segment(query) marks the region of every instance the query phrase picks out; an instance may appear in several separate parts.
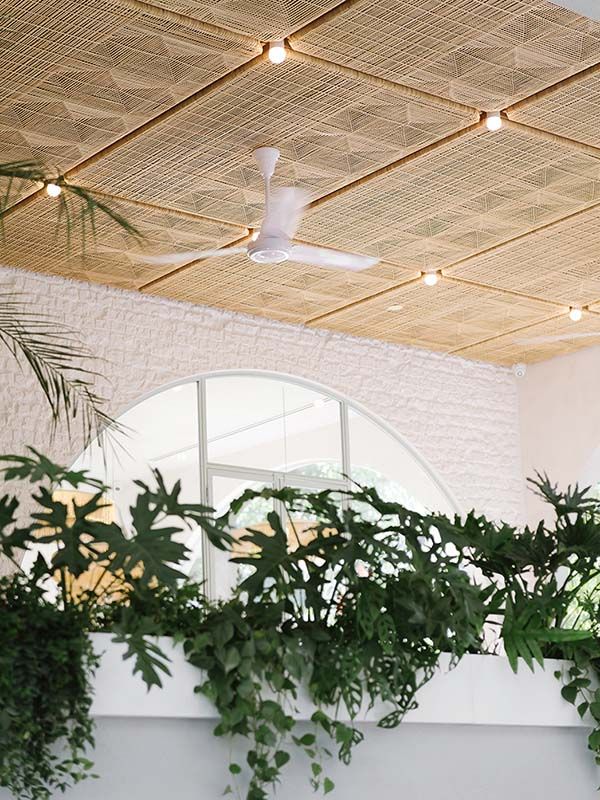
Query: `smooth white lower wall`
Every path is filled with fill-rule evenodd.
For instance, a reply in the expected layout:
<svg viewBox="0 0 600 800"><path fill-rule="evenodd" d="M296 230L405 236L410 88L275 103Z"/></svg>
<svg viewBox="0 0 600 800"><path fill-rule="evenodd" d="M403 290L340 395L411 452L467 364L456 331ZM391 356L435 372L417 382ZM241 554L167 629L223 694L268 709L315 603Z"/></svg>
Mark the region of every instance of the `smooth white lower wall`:
<svg viewBox="0 0 600 800"><path fill-rule="evenodd" d="M345 766L333 759L324 766L336 784L336 790L326 797L337 800L597 800L598 774L586 743L587 731L576 728L520 728L414 724L389 731L362 724L366 739L355 751L351 765ZM239 757L227 741L212 736L214 722L203 720L105 718L98 721L94 759L100 779L83 783L59 798L77 800L220 800L225 786L232 781L226 769L231 757ZM314 800L323 796L312 791L308 781L310 765L304 756L295 755L284 771L284 778L274 797L278 800ZM0 800L11 800L6 793L0 790Z"/></svg>
<svg viewBox="0 0 600 800"><path fill-rule="evenodd" d="M595 346L529 366L525 376L518 381L524 477L532 477L536 471L546 472L553 481L563 486L574 483L595 484L600 482L600 347ZM534 522L543 516L545 509L543 502L530 491L526 493L527 520Z"/></svg>
<svg viewBox="0 0 600 800"><path fill-rule="evenodd" d="M422 350L281 323L100 286L10 269L0 269L0 285L4 292L13 290L30 299L36 311L50 314L80 331L89 348L104 361L97 365L107 379L100 387L110 401L110 411L114 416L147 393L173 381L205 371L242 368L278 371L319 382L361 403L391 425L414 446L440 476L465 510L475 507L493 517L516 521L523 516L523 493L518 426L518 405L515 379L510 370ZM0 452L22 452L29 443L68 463L78 455L79 446L60 434L51 446L48 441L49 417L34 380L18 368L7 352L0 353L0 405L3 423L0 427Z"/></svg>

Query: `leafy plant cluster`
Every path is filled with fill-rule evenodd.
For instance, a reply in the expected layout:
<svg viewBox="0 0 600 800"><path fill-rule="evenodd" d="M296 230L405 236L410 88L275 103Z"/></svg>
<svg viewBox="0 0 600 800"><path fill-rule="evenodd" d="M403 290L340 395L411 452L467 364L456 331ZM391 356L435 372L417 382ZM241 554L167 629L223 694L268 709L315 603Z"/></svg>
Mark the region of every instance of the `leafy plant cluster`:
<svg viewBox="0 0 600 800"><path fill-rule="evenodd" d="M520 530L472 513L463 518L418 513L381 498L374 489L358 487L352 491L307 493L294 489L246 491L219 520L203 505L181 503L179 484L169 490L157 471L153 487L139 482L130 531L99 519L107 488L82 472L65 471L34 451L27 457L5 456L4 478L31 481L38 509L26 525L18 523L18 501L6 494L0 501L0 552L17 562L17 552L48 545L53 554L38 557L31 575L16 574L0 583L0 709L0 785L8 786L16 797L41 800L90 773L93 730L89 717L92 678L97 659L85 638L89 631L111 631L149 687L159 687L170 666L155 637L168 634L180 642L189 662L199 668L199 691L209 697L219 714L215 735L244 737L248 744L244 763L231 763L229 793L245 793L246 800L266 800L296 752L307 756L312 787L328 793L335 788L325 765L333 750L346 764L363 735L355 722L362 710L384 703L380 726L394 728L418 702L418 689L434 676L441 654L449 654L453 666L467 653L505 652L515 672L521 659L531 668L548 657L566 657L572 662L564 677L563 696L597 724L588 744L600 757L600 693L594 686L600 659L599 603L600 503L578 487L561 492L544 478L535 485L555 511L555 524ZM212 602L182 574L187 548L175 538L187 526L203 529L213 546L225 550L246 575L227 601ZM287 514L269 513L268 524L236 536L228 522L258 497L283 504ZM69 508L52 493L55 485L94 490L86 500ZM297 729L296 706L306 694L315 707L310 731ZM301 520L314 519L309 530Z"/></svg>

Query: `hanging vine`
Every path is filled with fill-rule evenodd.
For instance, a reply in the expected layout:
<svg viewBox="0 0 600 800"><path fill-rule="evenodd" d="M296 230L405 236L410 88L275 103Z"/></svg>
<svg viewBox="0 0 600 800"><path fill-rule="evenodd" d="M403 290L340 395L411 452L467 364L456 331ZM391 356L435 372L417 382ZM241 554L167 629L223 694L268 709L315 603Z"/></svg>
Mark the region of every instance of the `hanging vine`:
<svg viewBox="0 0 600 800"><path fill-rule="evenodd" d="M82 472L67 471L34 451L28 456L2 458L4 479L30 481L38 509L27 524L18 522L18 502L8 494L0 498L0 553L17 562L17 553L50 545L52 556L38 555L30 575L19 573L0 582L0 782L18 798L43 800L92 772L93 726L89 715L92 680L97 661L86 634L104 630L126 645L126 656L149 687L159 688L170 668L154 637L167 634L182 643L187 660L199 669L199 690L215 704L219 719L214 735L243 737L248 743L244 761L229 764L231 779L226 791L254 800L266 800L285 775L285 767L298 750L308 757L310 784L328 794L335 788L326 768L333 749L345 764L364 735L354 723L362 709L384 702L388 710L377 724L392 729L418 704L419 689L434 676L442 653L455 666L465 654L503 648L514 670L554 656L572 659L562 695L597 725L588 741L597 758L600 753L600 696L591 683L600 661L599 610L600 503L576 487L561 493L543 477L534 485L554 510L554 525L521 530L472 513L463 518L419 513L383 499L371 488L310 493L293 489L246 491L219 520L204 506L181 502L179 483L169 490L157 471L153 487L138 481L139 495L130 510L132 526L130 537L115 523L101 519L107 488ZM225 602L211 602L180 570L190 551L175 536L188 526L201 528L215 547L225 550L246 576ZM286 515L268 514L268 529L248 529L238 535L228 522L257 497L283 504ZM304 686L315 708L311 731L298 732L294 709ZM85 498L68 503L52 492L56 485L89 491ZM297 519L316 519L308 526ZM59 668L68 662L69 675Z"/></svg>

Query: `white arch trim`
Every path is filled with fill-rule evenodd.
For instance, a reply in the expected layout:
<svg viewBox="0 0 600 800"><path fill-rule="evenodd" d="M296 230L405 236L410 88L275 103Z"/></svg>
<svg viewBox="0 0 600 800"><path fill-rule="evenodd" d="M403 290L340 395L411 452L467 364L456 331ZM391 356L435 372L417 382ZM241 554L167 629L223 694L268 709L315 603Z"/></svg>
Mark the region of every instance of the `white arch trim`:
<svg viewBox="0 0 600 800"><path fill-rule="evenodd" d="M428 462L416 448L402 435L383 419L371 411L361 403L321 383L296 376L292 374L258 369L239 369L216 370L198 373L164 384L149 392L143 394L133 402L121 409L117 418L149 399L173 388L211 378L219 377L234 376L262 377L283 382L296 384L329 396L342 403L354 409L378 426L399 443L416 461L436 487L447 499L454 512L462 515L464 511L454 494L444 481L433 469Z"/></svg>

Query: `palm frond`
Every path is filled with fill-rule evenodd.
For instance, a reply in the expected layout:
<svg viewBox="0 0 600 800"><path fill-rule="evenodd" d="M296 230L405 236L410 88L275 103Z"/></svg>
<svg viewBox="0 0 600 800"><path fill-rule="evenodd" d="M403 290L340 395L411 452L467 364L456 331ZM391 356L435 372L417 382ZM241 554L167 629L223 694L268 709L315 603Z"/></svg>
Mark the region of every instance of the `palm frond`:
<svg viewBox="0 0 600 800"><path fill-rule="evenodd" d="M0 340L17 360L28 365L37 379L52 412L53 434L59 421L64 420L70 435L73 422L80 421L84 445L88 445L96 436L102 440L106 432L119 430L119 426L102 408L104 401L94 390L94 380L99 374L84 367L82 363L93 358L83 345L74 331L49 317L33 311L31 305L10 292L0 293Z"/></svg>
<svg viewBox="0 0 600 800"><path fill-rule="evenodd" d="M59 211L56 222L65 221L67 238L70 239L73 224L76 218L81 226L81 234L84 244L89 231L95 237L97 214L103 215L122 228L124 232L138 239L144 238L139 230L122 215L108 205L93 191L68 182L64 176L50 173L40 162L30 161L0 162L0 178L5 178L7 182L0 200L0 223L4 214L10 209L14 196L15 182L27 182L37 184L38 189L49 183L59 185L62 191L59 197ZM82 204L74 218L70 208L70 197L76 197Z"/></svg>
<svg viewBox="0 0 600 800"><path fill-rule="evenodd" d="M124 430L102 410L103 400L93 389L94 379L99 374L84 367L84 362L92 357L73 331L47 316L34 312L31 306L10 293L0 294L0 340L18 361L28 364L36 378L52 411L53 434L59 421L65 420L69 434L74 421L80 421L85 447L96 437L102 446L107 432ZM81 240L81 253L84 254L88 236L96 237L96 215L102 215L118 226L127 234L141 240L143 235L122 215L89 190L70 183L61 175L52 174L38 161L0 162L0 179L3 187L0 191L0 234L4 215L18 198L17 192L24 183L34 183L38 189L49 183L54 183L61 187L57 208L57 230L64 224L68 247L71 240L74 225L79 225ZM76 209L72 209L71 200L77 203Z"/></svg>

